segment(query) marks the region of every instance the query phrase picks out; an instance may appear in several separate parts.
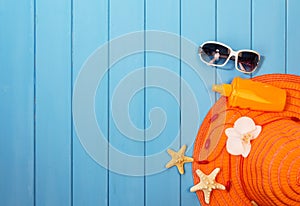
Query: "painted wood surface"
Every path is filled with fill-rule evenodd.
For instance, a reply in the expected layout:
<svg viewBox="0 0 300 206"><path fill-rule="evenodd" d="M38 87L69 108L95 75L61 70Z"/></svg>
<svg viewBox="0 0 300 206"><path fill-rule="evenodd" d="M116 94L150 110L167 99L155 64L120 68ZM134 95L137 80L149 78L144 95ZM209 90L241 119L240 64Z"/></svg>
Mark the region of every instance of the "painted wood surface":
<svg viewBox="0 0 300 206"><path fill-rule="evenodd" d="M71 93L71 40L69 35L71 32L71 5L69 2L57 0L59 1L36 2L36 80L36 95L35 140L35 192L35 201L36 205L67 205L71 204L71 167L72 161L71 146Z"/></svg>
<svg viewBox="0 0 300 206"><path fill-rule="evenodd" d="M72 80L73 85L74 85L79 74L82 66L88 57L101 45L105 44L108 40L108 17L109 19L108 2L105 0L91 0L85 1L77 0L73 0L72 31L72 66L71 70L73 71ZM108 171L95 162L84 149L77 135L75 125L73 125L72 135L73 145L73 149L72 170L73 174L72 181L72 205L77 206L85 205L89 206L98 205L108 205ZM108 78L107 76L103 78L101 86L99 86L99 91L101 91L101 98L98 94L95 101L98 101L97 114L98 120L104 128L102 131L106 137L108 133L108 117L107 113L108 89ZM104 64L104 65L108 66L108 55ZM104 158L106 159L105 165L107 166L108 153ZM108 48L105 52L108 53Z"/></svg>
<svg viewBox="0 0 300 206"><path fill-rule="evenodd" d="M0 205L33 205L35 196L35 143L34 131L35 125L34 121L35 113L35 94L34 90L35 74L35 64L34 15L34 2L31 0L26 0L21 2L13 1L0 1L0 23L1 27L0 36L0 126L0 163L1 167L0 172L0 192L1 196L0 201Z"/></svg>
<svg viewBox="0 0 300 206"><path fill-rule="evenodd" d="M126 175L126 168L141 171L145 170L143 162L140 164L133 163L131 166L126 160L122 161L113 154L112 150L109 150L109 159L108 168L116 167L112 165L117 165L125 170L125 175L117 172L109 172L108 182L109 188L108 193L109 205L143 205L145 197L144 190L144 176L136 176ZM111 0L109 10L110 14L109 19L110 26L109 35L110 40L131 32L140 31L144 29L144 2L139 0L131 0L125 1ZM110 44L109 47L109 103L112 104L114 99L118 84L130 73L139 68L143 68L144 64L144 54L142 53L131 55L121 61L114 64L114 56L124 47L125 47L123 42L118 45ZM116 124L116 119L111 115L113 111L118 110L119 106L109 108L109 131L108 138L110 145L122 153L138 156L144 156L144 141L133 141L121 132ZM134 122L136 127L143 129L144 123L144 117L143 113L144 109L144 98L143 91L141 91L140 95L137 96L134 103L135 105L133 110L126 111L117 111L117 113L128 113L130 119ZM134 85L141 81L145 81L143 73L133 79L132 84ZM139 133L135 138L143 140L144 138L144 133ZM125 128L129 133L134 132L135 128ZM139 39L138 45L143 46L143 39ZM119 102L116 104L129 104L129 102L125 101L123 103ZM123 94L125 96L130 95L129 93L125 94Z"/></svg>
<svg viewBox="0 0 300 206"><path fill-rule="evenodd" d="M51 1L33 0L16 1L0 0L0 201L0 205L16 206L75 205L101 206L138 205L153 206L162 205L183 206L200 205L195 194L188 191L193 184L190 164L185 165L185 175L180 175L175 167L165 170L164 165L170 158L166 152L167 147L177 151L182 144L187 144L187 154L191 156L193 151L193 140L201 123L207 112L217 97L210 89L213 83L230 82L235 75L247 78L268 73L283 73L300 74L297 62L300 45L298 15L300 8L299 1L249 0L245 1L231 0L191 1L173 0L160 1L154 0L130 0L126 1L114 0L55 0ZM254 49L261 53L264 61L258 71L251 75L244 75L232 68L220 69L206 66L198 58L197 47L206 40L217 40L229 45L233 50L246 49ZM86 129L96 124L100 141L91 142L84 139L94 135L92 128L82 133L76 122L77 114L73 106L84 111L87 108L76 106L87 103L94 106L91 110L93 115L86 114L80 122L86 124ZM76 97L78 83L85 74L89 65L96 65L94 74L84 81L84 88L97 83L96 88ZM102 76L97 73L105 72ZM100 58L94 58L101 54Z"/></svg>

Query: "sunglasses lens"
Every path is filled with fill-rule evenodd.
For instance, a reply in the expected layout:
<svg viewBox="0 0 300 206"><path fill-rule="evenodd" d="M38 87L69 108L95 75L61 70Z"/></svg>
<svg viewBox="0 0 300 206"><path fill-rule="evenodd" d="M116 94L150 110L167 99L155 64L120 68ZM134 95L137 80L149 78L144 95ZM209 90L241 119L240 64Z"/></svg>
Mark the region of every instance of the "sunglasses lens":
<svg viewBox="0 0 300 206"><path fill-rule="evenodd" d="M224 46L220 45L216 43L205 43L199 50L199 54L201 57L202 61L203 61L208 64L213 64L218 66L219 65L223 65L226 61L228 58L230 53L230 49Z"/></svg>
<svg viewBox="0 0 300 206"><path fill-rule="evenodd" d="M248 52L242 51L244 52L239 52L238 56L237 65L238 69L243 72L251 73L252 72L257 68L259 60L259 58L258 54L252 52Z"/></svg>

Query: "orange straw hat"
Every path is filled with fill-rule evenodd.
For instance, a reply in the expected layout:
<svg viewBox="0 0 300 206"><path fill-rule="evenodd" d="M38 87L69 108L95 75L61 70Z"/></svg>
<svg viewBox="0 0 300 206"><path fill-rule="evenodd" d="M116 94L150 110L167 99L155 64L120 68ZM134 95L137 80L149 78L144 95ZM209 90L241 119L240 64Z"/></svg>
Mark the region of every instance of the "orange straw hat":
<svg viewBox="0 0 300 206"><path fill-rule="evenodd" d="M203 122L198 132L194 147L193 177L195 185L207 184L211 181L219 186L211 187L202 187L203 191L199 190L196 191L198 197L201 205L235 205L241 206L246 205L262 205L266 206L277 205L300 205L300 76L281 74L270 74L253 78L252 80L267 83L286 90L287 94L286 105L283 112L272 112L254 111L247 109L232 108L227 105L226 97L221 97L217 102L210 110ZM248 117L252 119L256 125L261 125L261 132L257 137L251 141L251 150L247 157L240 155L232 155L227 151L226 142L228 138L225 132L227 128L233 128L235 124L242 117ZM210 176L211 179L204 178Z"/></svg>

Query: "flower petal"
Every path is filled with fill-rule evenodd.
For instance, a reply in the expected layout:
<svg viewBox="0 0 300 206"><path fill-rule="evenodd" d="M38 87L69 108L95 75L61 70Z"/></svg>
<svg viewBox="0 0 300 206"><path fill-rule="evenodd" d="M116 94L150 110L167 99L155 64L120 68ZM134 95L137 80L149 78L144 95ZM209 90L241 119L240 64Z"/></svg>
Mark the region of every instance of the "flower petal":
<svg viewBox="0 0 300 206"><path fill-rule="evenodd" d="M234 138L241 139L242 134L239 133L236 129L232 128L227 128L225 131L226 136L229 137Z"/></svg>
<svg viewBox="0 0 300 206"><path fill-rule="evenodd" d="M255 125L254 121L250 118L246 116L242 116L244 117L241 117L235 121L234 125L234 129L236 129L239 133L244 134L245 134L256 129L255 126Z"/></svg>
<svg viewBox="0 0 300 206"><path fill-rule="evenodd" d="M251 150L251 144L244 144L243 146L244 148L243 149L242 156L245 158L248 156Z"/></svg>
<svg viewBox="0 0 300 206"><path fill-rule="evenodd" d="M242 140L239 140L235 138L230 138L230 136L227 140L226 144L226 148L228 152L229 153L233 155L241 155L243 153L244 149L243 145L241 141Z"/></svg>
<svg viewBox="0 0 300 206"><path fill-rule="evenodd" d="M256 126L256 129L252 132L250 133L254 136L253 137L252 139L256 139L261 132L262 128L261 126Z"/></svg>

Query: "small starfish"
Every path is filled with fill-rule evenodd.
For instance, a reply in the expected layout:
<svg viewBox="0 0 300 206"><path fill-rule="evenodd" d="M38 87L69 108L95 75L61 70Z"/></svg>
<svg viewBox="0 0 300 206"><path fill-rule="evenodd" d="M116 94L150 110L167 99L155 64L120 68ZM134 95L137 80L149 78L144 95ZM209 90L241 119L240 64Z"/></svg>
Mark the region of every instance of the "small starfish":
<svg viewBox="0 0 300 206"><path fill-rule="evenodd" d="M208 175L204 174L201 170L197 169L196 172L199 178L200 178L200 182L196 185L193 186L190 190L191 192L195 192L199 190L202 190L204 194L205 202L207 204L209 204L210 200L210 196L213 189L216 189L225 190L225 186L221 184L216 182L215 179L220 170L220 168L216 168Z"/></svg>
<svg viewBox="0 0 300 206"><path fill-rule="evenodd" d="M251 204L254 206L258 206L258 204L253 200L252 199Z"/></svg>
<svg viewBox="0 0 300 206"><path fill-rule="evenodd" d="M186 150L186 145L183 145L178 152L176 152L170 149L167 150L168 154L173 158L166 164L166 168L169 168L173 166L177 166L178 170L180 174L184 174L184 164L189 162L193 162L193 158L189 157L188 157L184 155Z"/></svg>

